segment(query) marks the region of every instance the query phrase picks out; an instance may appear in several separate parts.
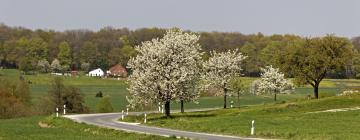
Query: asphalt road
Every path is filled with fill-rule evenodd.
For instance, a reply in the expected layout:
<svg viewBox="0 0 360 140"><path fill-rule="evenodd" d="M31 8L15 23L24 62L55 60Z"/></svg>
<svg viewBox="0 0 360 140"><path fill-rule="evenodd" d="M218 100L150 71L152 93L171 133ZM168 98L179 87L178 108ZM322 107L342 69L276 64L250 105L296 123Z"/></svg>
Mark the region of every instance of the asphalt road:
<svg viewBox="0 0 360 140"><path fill-rule="evenodd" d="M77 122L81 122L93 125L120 130L131 132L143 133L155 135L166 136L173 136L190 138L194 139L211 140L260 140L257 138L245 138L232 136L218 135L203 133L184 131L175 130L155 127L146 126L133 123L128 123L116 121L121 117L121 113L103 113L101 114L92 114L70 115L65 115L64 117L71 119ZM129 115L136 115L141 114L141 112L129 112Z"/></svg>

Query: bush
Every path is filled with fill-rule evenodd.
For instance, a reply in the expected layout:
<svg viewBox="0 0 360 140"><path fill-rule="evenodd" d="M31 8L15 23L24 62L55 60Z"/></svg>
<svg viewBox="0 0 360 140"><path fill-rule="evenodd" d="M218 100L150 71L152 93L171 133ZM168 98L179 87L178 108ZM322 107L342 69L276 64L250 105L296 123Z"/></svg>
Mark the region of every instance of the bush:
<svg viewBox="0 0 360 140"><path fill-rule="evenodd" d="M88 107L85 106L84 97L79 88L72 86L68 86L70 87L66 87L66 91L64 95L62 97L63 101L66 106L67 111L70 113L84 113L89 112L89 111Z"/></svg>
<svg viewBox="0 0 360 140"><path fill-rule="evenodd" d="M56 109L55 111L56 106L55 108L56 105L49 96L44 96L42 97L41 97L39 101L36 105L35 107L36 113L36 114L41 115L46 115L50 114L55 113Z"/></svg>
<svg viewBox="0 0 360 140"><path fill-rule="evenodd" d="M26 116L31 114L30 101L30 92L29 87L26 82L21 81L21 83L13 82L14 81L4 80L0 79L0 119L2 119L20 117Z"/></svg>
<svg viewBox="0 0 360 140"><path fill-rule="evenodd" d="M88 107L86 107L84 102L84 98L79 88L72 86L65 86L63 83L63 79L60 77L55 77L53 81L52 82L49 92L48 97L43 98L40 104L50 104L48 105L43 107L43 108L41 112L42 113L48 114L54 112L55 108L57 107L61 109L62 109L64 104L65 106L66 104L67 112L72 113L82 113L87 112L89 111Z"/></svg>
<svg viewBox="0 0 360 140"><path fill-rule="evenodd" d="M103 97L103 93L100 91L94 96L97 97Z"/></svg>
<svg viewBox="0 0 360 140"><path fill-rule="evenodd" d="M41 60L39 60L37 64L37 70L42 73L46 73L49 72L50 68L50 66L49 62L45 59Z"/></svg>
<svg viewBox="0 0 360 140"><path fill-rule="evenodd" d="M110 96L106 96L102 98L99 102L96 107L96 112L101 113L106 113L113 112L113 108L111 103L110 100Z"/></svg>

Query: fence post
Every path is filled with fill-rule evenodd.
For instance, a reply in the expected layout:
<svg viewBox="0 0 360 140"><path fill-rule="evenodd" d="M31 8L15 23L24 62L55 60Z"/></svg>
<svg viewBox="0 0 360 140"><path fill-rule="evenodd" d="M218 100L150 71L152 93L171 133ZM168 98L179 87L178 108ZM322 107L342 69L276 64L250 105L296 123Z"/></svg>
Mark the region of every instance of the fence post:
<svg viewBox="0 0 360 140"><path fill-rule="evenodd" d="M60 109L56 108L56 117L59 117L59 110Z"/></svg>
<svg viewBox="0 0 360 140"><path fill-rule="evenodd" d="M253 119L252 121L251 134L252 135L254 135L255 131L255 126L254 125L255 121Z"/></svg>
<svg viewBox="0 0 360 140"><path fill-rule="evenodd" d="M144 113L144 123L147 123L147 115L148 114Z"/></svg>
<svg viewBox="0 0 360 140"><path fill-rule="evenodd" d="M122 114L121 119L124 120L124 110L122 110Z"/></svg>

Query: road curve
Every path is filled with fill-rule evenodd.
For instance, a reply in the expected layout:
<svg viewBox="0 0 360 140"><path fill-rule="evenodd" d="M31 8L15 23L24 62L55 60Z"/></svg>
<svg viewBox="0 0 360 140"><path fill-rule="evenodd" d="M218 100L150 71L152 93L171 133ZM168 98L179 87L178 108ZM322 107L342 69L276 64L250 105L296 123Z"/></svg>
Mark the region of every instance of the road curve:
<svg viewBox="0 0 360 140"><path fill-rule="evenodd" d="M245 138L232 136L218 135L203 133L184 131L175 130L155 127L139 125L140 124L120 122L116 121L121 117L121 113L102 113L100 114L91 114L69 115L65 115L64 117L68 118L77 122L82 122L88 124L109 128L131 132L143 133L155 135L166 136L173 136L190 138L194 139L213 140L261 140L257 138ZM140 112L129 112L129 115L135 115L140 114Z"/></svg>

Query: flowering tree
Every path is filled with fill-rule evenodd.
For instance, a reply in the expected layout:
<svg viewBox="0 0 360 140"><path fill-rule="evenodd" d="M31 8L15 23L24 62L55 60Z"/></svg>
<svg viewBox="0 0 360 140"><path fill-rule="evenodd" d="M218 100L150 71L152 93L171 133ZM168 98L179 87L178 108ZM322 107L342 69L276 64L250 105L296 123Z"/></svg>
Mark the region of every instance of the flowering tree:
<svg viewBox="0 0 360 140"><path fill-rule="evenodd" d="M170 116L170 102L176 100L188 100L192 101L196 99L197 93L190 92L191 85L195 79L199 77L199 63L201 60L200 45L198 44L199 36L192 33L186 33L178 29L172 29L167 31L166 35L161 39L154 39L151 41L144 42L139 46L134 47L139 54L134 58L131 58L128 63L128 67L133 70L132 75L129 76L129 89L130 95L127 99L131 107L142 105L155 104L159 102L165 105L165 112L166 116Z"/></svg>
<svg viewBox="0 0 360 140"><path fill-rule="evenodd" d="M47 73L48 72L50 68L50 64L49 63L46 59L43 59L38 61L37 68L41 71L39 72Z"/></svg>
<svg viewBox="0 0 360 140"><path fill-rule="evenodd" d="M61 67L60 61L58 59L54 59L51 64L50 67L53 72L60 72L62 70Z"/></svg>
<svg viewBox="0 0 360 140"><path fill-rule="evenodd" d="M226 108L227 91L228 91L230 85L229 84L230 80L234 77L241 75L240 71L243 69L241 67L242 61L247 57L239 53L237 49L233 51L229 50L230 51L219 53L215 52L215 51L211 53L211 56L208 61L204 62L203 66L205 71L205 73L202 78L207 82L207 87L210 86L215 86L215 87L223 89L224 95L224 108Z"/></svg>
<svg viewBox="0 0 360 140"><path fill-rule="evenodd" d="M280 72L278 68L274 68L271 66L267 66L264 68L262 68L261 79L258 81L257 92L255 93L260 94L270 93L274 94L274 99L276 102L276 94L279 93L286 93L285 91L288 89L293 89L294 87L291 81L288 80L284 78L284 74Z"/></svg>

